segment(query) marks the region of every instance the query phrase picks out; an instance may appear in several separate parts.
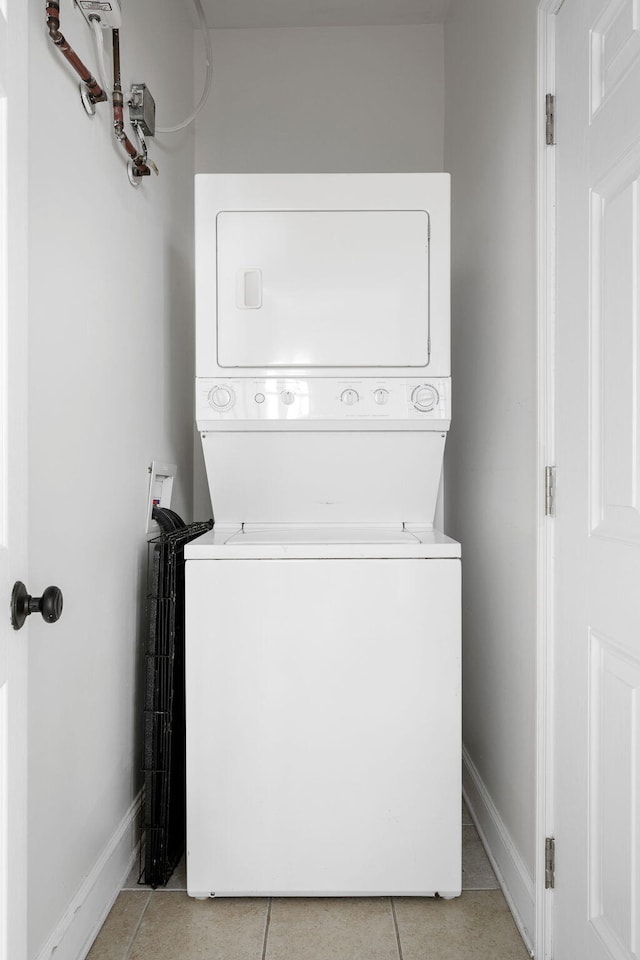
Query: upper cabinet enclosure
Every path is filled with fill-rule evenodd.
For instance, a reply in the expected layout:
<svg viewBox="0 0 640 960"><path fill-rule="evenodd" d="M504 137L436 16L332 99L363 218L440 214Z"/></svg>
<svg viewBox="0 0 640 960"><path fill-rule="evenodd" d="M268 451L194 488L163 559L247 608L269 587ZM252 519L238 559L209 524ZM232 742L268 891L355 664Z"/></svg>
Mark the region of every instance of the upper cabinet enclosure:
<svg viewBox="0 0 640 960"><path fill-rule="evenodd" d="M196 198L197 326L197 374L209 377L309 371L318 375L350 370L363 375L423 370L430 376L449 376L449 176L444 174L409 174L401 175L204 175L197 177Z"/></svg>

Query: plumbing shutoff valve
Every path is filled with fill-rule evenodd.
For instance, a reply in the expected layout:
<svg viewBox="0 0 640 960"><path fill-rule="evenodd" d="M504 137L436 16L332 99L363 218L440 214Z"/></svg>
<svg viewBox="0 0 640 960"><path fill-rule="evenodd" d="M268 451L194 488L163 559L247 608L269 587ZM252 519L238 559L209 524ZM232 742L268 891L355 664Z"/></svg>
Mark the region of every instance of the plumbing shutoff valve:
<svg viewBox="0 0 640 960"><path fill-rule="evenodd" d="M134 83L131 87L131 91L129 103L129 118L132 123L138 124L144 135L152 138L155 134L155 101L145 83Z"/></svg>
<svg viewBox="0 0 640 960"><path fill-rule="evenodd" d="M104 29L119 29L121 26L121 7L120 0L74 0L89 23L93 20L97 20Z"/></svg>

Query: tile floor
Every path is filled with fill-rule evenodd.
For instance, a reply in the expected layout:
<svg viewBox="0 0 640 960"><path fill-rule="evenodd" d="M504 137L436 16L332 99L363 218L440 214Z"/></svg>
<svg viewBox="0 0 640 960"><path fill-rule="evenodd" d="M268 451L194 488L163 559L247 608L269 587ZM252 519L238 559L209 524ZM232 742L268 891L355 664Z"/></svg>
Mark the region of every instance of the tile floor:
<svg viewBox="0 0 640 960"><path fill-rule="evenodd" d="M166 888L154 891L137 885L137 870L128 878L86 960L525 960L529 955L519 935L467 811L463 805L463 896L451 901L427 898L300 898L193 900L186 895L184 865L180 864Z"/></svg>

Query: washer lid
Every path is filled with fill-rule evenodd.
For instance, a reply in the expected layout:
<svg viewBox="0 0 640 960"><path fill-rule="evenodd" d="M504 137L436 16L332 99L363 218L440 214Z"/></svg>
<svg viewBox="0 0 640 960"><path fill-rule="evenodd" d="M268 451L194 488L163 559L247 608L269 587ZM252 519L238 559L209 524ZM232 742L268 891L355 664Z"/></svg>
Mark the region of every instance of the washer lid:
<svg viewBox="0 0 640 960"><path fill-rule="evenodd" d="M256 524L239 527L217 527L185 547L185 559L304 559L389 558L396 559L419 558L460 558L461 545L438 530L416 527L410 528L394 525L296 525Z"/></svg>
<svg viewBox="0 0 640 960"><path fill-rule="evenodd" d="M370 544L411 543L420 542L419 538L403 527L384 525L302 525L246 524L228 539L227 543L248 545L253 544Z"/></svg>

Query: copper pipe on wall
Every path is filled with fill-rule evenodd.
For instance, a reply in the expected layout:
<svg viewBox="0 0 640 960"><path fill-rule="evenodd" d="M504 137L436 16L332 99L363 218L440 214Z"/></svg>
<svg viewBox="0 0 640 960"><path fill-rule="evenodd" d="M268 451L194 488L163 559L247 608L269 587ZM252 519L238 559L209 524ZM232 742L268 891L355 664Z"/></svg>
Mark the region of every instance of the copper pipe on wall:
<svg viewBox="0 0 640 960"><path fill-rule="evenodd" d="M71 47L59 29L60 25L59 15L60 11L59 0L48 0L46 6L47 24L50 38L78 74L87 87L89 100L93 103L108 101L107 93L103 90L82 61Z"/></svg>
<svg viewBox="0 0 640 960"><path fill-rule="evenodd" d="M114 88L112 96L113 108L113 124L116 137L130 157L133 165L133 173L135 177L149 176L151 171L146 161L146 157L139 153L124 131L124 99L121 84L119 29L113 29L113 64Z"/></svg>

